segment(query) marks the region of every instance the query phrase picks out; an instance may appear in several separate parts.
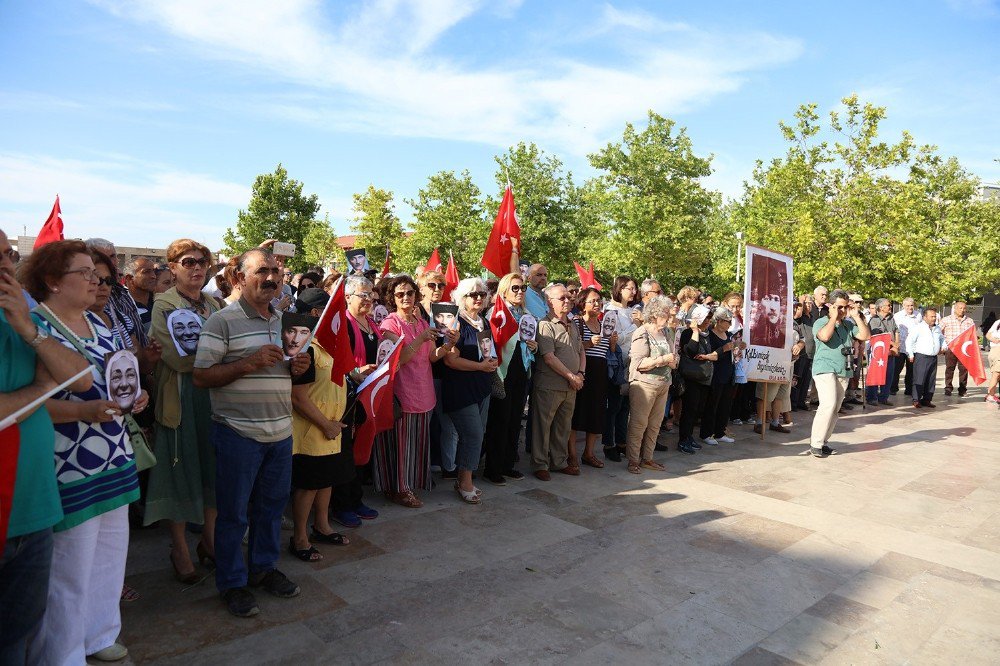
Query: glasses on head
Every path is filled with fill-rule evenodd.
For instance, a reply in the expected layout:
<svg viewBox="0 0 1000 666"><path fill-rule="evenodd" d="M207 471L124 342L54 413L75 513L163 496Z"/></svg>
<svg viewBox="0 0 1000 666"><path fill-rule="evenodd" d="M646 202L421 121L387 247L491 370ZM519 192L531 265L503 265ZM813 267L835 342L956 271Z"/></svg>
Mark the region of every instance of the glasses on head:
<svg viewBox="0 0 1000 666"><path fill-rule="evenodd" d="M79 269L65 271L64 275L75 274L80 274L84 279L84 280L89 282L93 280L98 277L95 268L81 268Z"/></svg>
<svg viewBox="0 0 1000 666"><path fill-rule="evenodd" d="M107 285L105 286L111 287L115 282L111 275L106 277L100 278L98 280L98 286Z"/></svg>
<svg viewBox="0 0 1000 666"><path fill-rule="evenodd" d="M479 291L475 291L467 294L466 297L471 298L475 300L483 299L487 296L487 292Z"/></svg>
<svg viewBox="0 0 1000 666"><path fill-rule="evenodd" d="M433 291L440 290L444 289L446 285L445 283L428 282L425 286Z"/></svg>
<svg viewBox="0 0 1000 666"><path fill-rule="evenodd" d="M399 292L394 292L394 296L398 299L409 298L413 298L415 294L415 291L411 289Z"/></svg>
<svg viewBox="0 0 1000 666"><path fill-rule="evenodd" d="M512 285L508 288L512 293L526 292L528 288L527 286L522 284L523 285Z"/></svg>
<svg viewBox="0 0 1000 666"><path fill-rule="evenodd" d="M374 297L371 292L357 292L351 295L357 297L360 299L366 301L372 301Z"/></svg>
<svg viewBox="0 0 1000 666"><path fill-rule="evenodd" d="M183 257L179 262L183 268L190 269L197 265L198 266L203 268L207 267L208 263L208 259L204 258L204 257L197 259L193 257Z"/></svg>

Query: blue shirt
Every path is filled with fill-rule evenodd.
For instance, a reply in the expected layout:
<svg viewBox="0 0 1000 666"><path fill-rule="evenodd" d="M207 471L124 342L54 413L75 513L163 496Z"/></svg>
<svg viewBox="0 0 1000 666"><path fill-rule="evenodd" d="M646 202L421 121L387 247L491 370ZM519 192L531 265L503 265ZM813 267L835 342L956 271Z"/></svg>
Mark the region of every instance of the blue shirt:
<svg viewBox="0 0 1000 666"><path fill-rule="evenodd" d="M931 327L926 322L922 321L911 329L907 337L906 348L906 352L910 359L912 360L915 353L933 356L938 355L944 345L944 336L939 326L935 325Z"/></svg>
<svg viewBox="0 0 1000 666"><path fill-rule="evenodd" d="M526 308L539 322L547 317L549 310L547 300L544 295L536 292L533 288L529 287L525 293L525 304Z"/></svg>
<svg viewBox="0 0 1000 666"><path fill-rule="evenodd" d="M54 446L55 436L53 425L46 408L41 406L18 425L20 438L15 484L7 537L14 537L49 528L62 520L63 516L55 475ZM0 309L0 392L10 393L30 385L34 381L36 356L33 348L24 342L8 323L4 312Z"/></svg>

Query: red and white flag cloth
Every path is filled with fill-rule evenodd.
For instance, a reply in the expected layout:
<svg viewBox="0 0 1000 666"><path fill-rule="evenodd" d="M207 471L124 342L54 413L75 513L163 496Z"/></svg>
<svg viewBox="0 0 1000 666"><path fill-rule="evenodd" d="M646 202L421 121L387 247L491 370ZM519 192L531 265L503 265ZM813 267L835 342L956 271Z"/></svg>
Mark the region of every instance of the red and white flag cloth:
<svg viewBox="0 0 1000 666"><path fill-rule="evenodd" d="M18 424L14 423L0 431L0 554L4 548L11 514L20 442L20 433Z"/></svg>
<svg viewBox="0 0 1000 666"><path fill-rule="evenodd" d="M314 339L333 357L332 380L340 386L344 386L344 377L354 368L354 357L347 331L347 314L345 288L345 282L342 277L338 282L316 326L314 333Z"/></svg>
<svg viewBox="0 0 1000 666"><path fill-rule="evenodd" d="M357 389L357 400L365 410L366 420L356 429L354 441L354 460L356 465L363 465L369 462L375 437L379 433L390 429L394 426L393 403L394 382L403 345L401 337L393 347L385 362L373 371Z"/></svg>
<svg viewBox="0 0 1000 666"><path fill-rule="evenodd" d="M424 268L425 272L440 272L442 269L442 263L439 256L438 248L435 248L432 253L427 263Z"/></svg>
<svg viewBox="0 0 1000 666"><path fill-rule="evenodd" d="M498 358L498 364L503 360L503 353L507 350L508 342L519 335L519 327L518 323L501 295L497 294L492 312L489 319L494 339L494 345Z"/></svg>
<svg viewBox="0 0 1000 666"><path fill-rule="evenodd" d="M594 263L591 260L589 270L585 269L578 263L574 261L574 265L582 288L593 287L597 288L599 290L603 289L602 285L596 281Z"/></svg>
<svg viewBox="0 0 1000 666"><path fill-rule="evenodd" d="M965 330L950 343L949 348L964 366L977 385L984 383L987 379L983 366L982 360L974 325Z"/></svg>
<svg viewBox="0 0 1000 666"><path fill-rule="evenodd" d="M391 257L389 245L387 243L384 262L381 277L385 277L389 274L390 270L390 257Z"/></svg>
<svg viewBox="0 0 1000 666"><path fill-rule="evenodd" d="M886 384L887 376L887 369L889 354L889 348L891 344L891 336L888 332L871 336L869 340L871 355L868 371L865 382L865 386L882 386Z"/></svg>
<svg viewBox="0 0 1000 666"><path fill-rule="evenodd" d="M51 242L64 239L62 217L59 196L56 195L55 202L49 216L45 222L36 238L33 249L37 249Z"/></svg>
<svg viewBox="0 0 1000 666"><path fill-rule="evenodd" d="M446 285L443 292L442 300L449 301L452 290L458 286L460 279L456 264L453 257L453 253L449 250L449 260L445 274L445 281Z"/></svg>
<svg viewBox="0 0 1000 666"><path fill-rule="evenodd" d="M513 244L511 239L516 239L519 249L521 240L519 223L511 186L508 182L496 218L480 264L499 278L510 272L513 252Z"/></svg>

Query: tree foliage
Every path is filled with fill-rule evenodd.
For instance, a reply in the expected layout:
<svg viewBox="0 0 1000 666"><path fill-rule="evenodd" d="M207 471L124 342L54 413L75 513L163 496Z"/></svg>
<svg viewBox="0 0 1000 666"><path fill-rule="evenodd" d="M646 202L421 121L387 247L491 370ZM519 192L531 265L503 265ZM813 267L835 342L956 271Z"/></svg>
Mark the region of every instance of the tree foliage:
<svg viewBox="0 0 1000 666"><path fill-rule="evenodd" d="M484 218L480 189L472 182L471 174L466 170L459 175L452 171L442 171L431 176L425 186L419 190L416 198L406 201L414 209L414 221L411 226L412 233L401 256L404 268L409 271L425 263L435 247L440 248L441 261L446 264L448 251L452 252L461 275L479 275L482 269L479 263L491 228Z"/></svg>
<svg viewBox="0 0 1000 666"><path fill-rule="evenodd" d="M302 248L303 240L312 225L320 207L317 195L303 195L303 183L289 178L286 169L279 163L273 173L259 175L255 180L250 201L246 210L239 210L236 227L225 230L224 239L227 254L236 255L258 246L262 242L272 238L285 242L294 243L298 248ZM306 265L301 252L287 263L294 269L300 269Z"/></svg>
<svg viewBox="0 0 1000 666"><path fill-rule="evenodd" d="M395 254L400 250L404 236L401 222L395 212L392 192L369 185L368 189L362 193L354 193L354 223L351 228L355 233L355 247L365 249L371 266L380 270L383 262L387 244Z"/></svg>
<svg viewBox="0 0 1000 666"><path fill-rule="evenodd" d="M309 265L315 265L327 268L338 262L342 263L343 252L337 241L338 237L329 222L329 217L325 216L324 220L315 220L303 239L302 250L303 260Z"/></svg>

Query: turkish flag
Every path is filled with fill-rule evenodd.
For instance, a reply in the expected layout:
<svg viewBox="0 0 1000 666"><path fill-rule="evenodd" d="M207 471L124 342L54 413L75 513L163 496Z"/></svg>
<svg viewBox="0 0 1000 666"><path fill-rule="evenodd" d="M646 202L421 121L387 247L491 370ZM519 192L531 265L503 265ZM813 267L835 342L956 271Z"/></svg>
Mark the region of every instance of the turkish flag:
<svg viewBox="0 0 1000 666"><path fill-rule="evenodd" d="M387 243L384 263L381 275L381 277L385 277L390 271L390 248Z"/></svg>
<svg viewBox="0 0 1000 666"><path fill-rule="evenodd" d="M449 251L449 260L445 275L446 285L441 299L446 301L450 299L450 295L453 289L457 287L460 281L459 274L451 251Z"/></svg>
<svg viewBox="0 0 1000 666"><path fill-rule="evenodd" d="M0 431L0 554L4 548L12 506L18 459L20 439L19 427L16 423Z"/></svg>
<svg viewBox="0 0 1000 666"><path fill-rule="evenodd" d="M37 249L51 242L64 239L63 230L63 224L59 196L56 195L55 203L48 217L36 238L33 249Z"/></svg>
<svg viewBox="0 0 1000 666"><path fill-rule="evenodd" d="M347 317L346 300L344 279L340 278L316 326L314 333L314 339L333 357L332 380L340 386L344 386L344 376L354 368L355 361L347 331Z"/></svg>
<svg viewBox="0 0 1000 666"><path fill-rule="evenodd" d="M401 337L396 343L385 362L372 372L357 389L357 401L361 403L367 419L356 429L354 441L354 461L356 465L363 465L369 462L375 437L378 433L391 429L394 425L393 400L394 382L403 345Z"/></svg>
<svg viewBox="0 0 1000 666"><path fill-rule="evenodd" d="M949 348L968 371L970 375L977 385L984 383L986 379L977 337L975 333L975 326L970 326L950 343Z"/></svg>
<svg viewBox="0 0 1000 666"><path fill-rule="evenodd" d="M870 344L871 356L867 377L865 382L866 386L882 386L886 384L886 378L889 347L891 343L891 334L886 333L871 336L869 340Z"/></svg>
<svg viewBox="0 0 1000 666"><path fill-rule="evenodd" d="M594 287L600 290L604 287L597 282L594 272L594 265L591 260L589 271L585 269L578 263L574 261L574 265L582 288Z"/></svg>
<svg viewBox="0 0 1000 666"><path fill-rule="evenodd" d="M502 359L502 352L511 338L519 334L519 326L517 321L502 297L498 292L489 321L493 333L494 345L498 358L498 364Z"/></svg>
<svg viewBox="0 0 1000 666"><path fill-rule="evenodd" d="M427 263L424 268L425 272L431 272L429 271L440 272L442 269L442 263L440 259L438 249L435 247Z"/></svg>
<svg viewBox="0 0 1000 666"><path fill-rule="evenodd" d="M513 245L511 239L516 239L519 249L521 237L514 199L511 186L508 184L503 196L496 218L480 264L499 278L511 272L511 261L513 253Z"/></svg>

